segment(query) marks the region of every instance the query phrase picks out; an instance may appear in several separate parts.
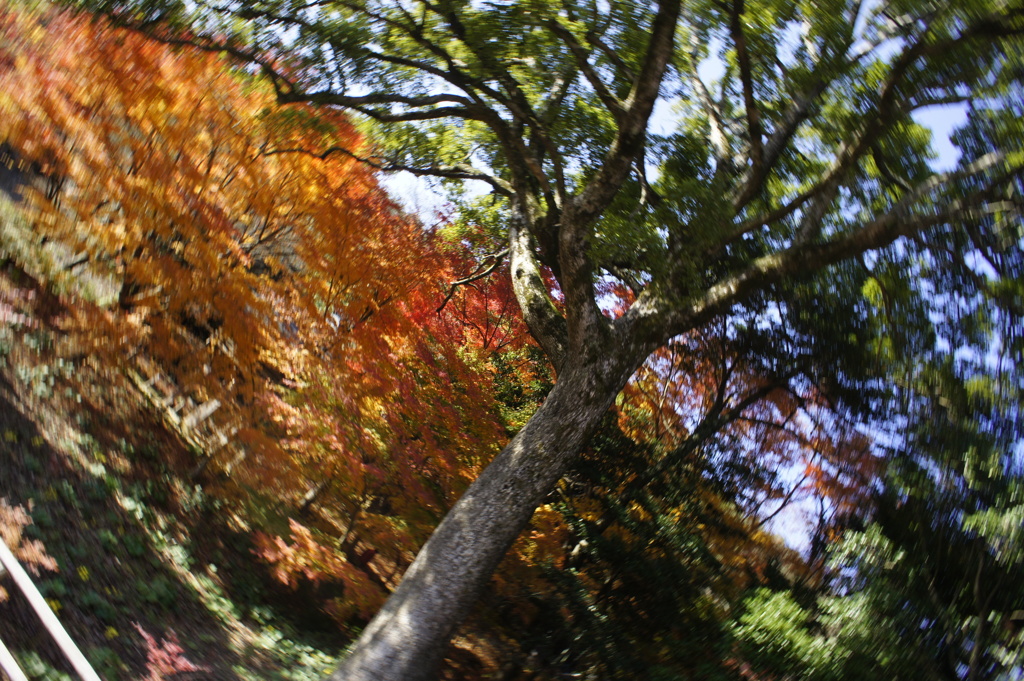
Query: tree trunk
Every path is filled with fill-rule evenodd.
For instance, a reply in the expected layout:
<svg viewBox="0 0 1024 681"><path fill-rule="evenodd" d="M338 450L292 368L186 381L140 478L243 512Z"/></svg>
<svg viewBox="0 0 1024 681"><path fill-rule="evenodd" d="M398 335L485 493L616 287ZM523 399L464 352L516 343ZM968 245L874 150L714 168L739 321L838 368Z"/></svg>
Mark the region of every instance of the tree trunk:
<svg viewBox="0 0 1024 681"><path fill-rule="evenodd" d="M567 469L636 367L627 360L605 356L590 362L570 360L543 405L450 510L404 575L402 582L364 632L350 655L330 677L330 681L414 681L434 678L448 642L510 546L531 518L533 511Z"/></svg>

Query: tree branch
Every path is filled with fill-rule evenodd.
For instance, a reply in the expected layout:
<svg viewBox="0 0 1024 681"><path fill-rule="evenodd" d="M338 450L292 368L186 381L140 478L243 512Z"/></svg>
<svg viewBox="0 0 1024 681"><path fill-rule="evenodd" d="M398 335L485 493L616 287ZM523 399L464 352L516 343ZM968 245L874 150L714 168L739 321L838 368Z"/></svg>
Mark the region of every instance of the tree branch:
<svg viewBox="0 0 1024 681"><path fill-rule="evenodd" d="M424 177L435 177L447 179L477 180L485 182L491 185L495 193L505 196L512 196L513 192L509 184L503 180L466 164L457 164L453 166L433 166L425 167L406 165L375 156L362 156L344 147L332 146L319 152L299 147L269 149L261 152L265 155L296 153L311 156L323 160L334 154L340 154L346 156L384 172L408 172L414 175Z"/></svg>
<svg viewBox="0 0 1024 681"><path fill-rule="evenodd" d="M370 50L364 46L359 47L361 51L379 60L421 70L449 82L468 94L472 94L474 90L484 94L505 107L509 106L509 102L501 93L487 85L485 81L469 76L464 70L460 69L456 61L447 50L425 36L421 27L415 25L411 27L382 14L369 10L363 3L339 2L345 7L355 13L364 15L380 23L384 31L399 30L436 57L443 61L447 70L391 55L387 55ZM440 15L436 7L425 1L424 5ZM474 98L477 103L483 105L478 99Z"/></svg>
<svg viewBox="0 0 1024 681"><path fill-rule="evenodd" d="M528 227L527 217L522 207L516 207L513 211L509 232L510 237L509 248L513 289L530 332L540 345L556 370L560 372L565 361L569 346L568 332L565 319L555 306L545 284L533 250L533 240Z"/></svg>
<svg viewBox="0 0 1024 681"><path fill-rule="evenodd" d="M710 140L718 166L724 163L728 164L732 163L731 153L720 108L714 101L702 79L694 68L691 74L691 80L699 99L707 112L710 126Z"/></svg>
<svg viewBox="0 0 1024 681"><path fill-rule="evenodd" d="M562 155L558 145L551 139L546 126L530 104L520 84L507 67L485 51L473 40L450 0L440 0L437 4L424 3L445 22L451 32L477 59L482 67L489 72L493 79L499 82L507 95L498 99L515 119L528 126L539 141L551 162L556 186L551 187L539 157L519 141L510 151L516 151L522 155L526 165L556 208L564 204L566 197L566 188Z"/></svg>
<svg viewBox="0 0 1024 681"><path fill-rule="evenodd" d="M916 62L925 58L944 54L958 46L978 39L1003 37L1020 33L1024 30L1008 25L1005 20L1014 16L1014 11L1002 15L991 15L978 19L954 38L929 43L927 28L897 57L879 91L875 116L865 120L852 138L842 145L829 169L819 183L782 206L763 216L746 221L722 240L721 245L727 244L747 233L788 216L811 199L829 201L842 182L842 177L876 142L888 127L894 114L913 110L932 103L964 101L961 96L932 97L919 104L910 105L910 99L903 100L909 106L903 107L896 95ZM791 140L796 130L812 113L815 102L827 89L839 74L847 70L870 52L862 51L849 59L829 76L819 79L807 93L795 101L764 148L762 166L749 169L732 201L734 210L738 212L756 195L770 171ZM813 231L813 220L806 221L808 233ZM824 212L825 206L814 212Z"/></svg>
<svg viewBox="0 0 1024 681"><path fill-rule="evenodd" d="M501 264L509 253L507 248L498 253L485 256L484 263L490 261L489 265L481 264L474 273L451 283L450 288L448 292L440 305L436 308L436 312L440 313L451 299L459 286L463 286L485 278L494 272Z"/></svg>
<svg viewBox="0 0 1024 681"><path fill-rule="evenodd" d="M818 99L827 89L833 79L821 79L803 95L796 98L791 106L787 109L778 125L763 147L761 165L754 164L749 168L740 184L740 189L733 201L734 209L738 211L757 195L771 171L792 139L800 125L807 120L813 111Z"/></svg>
<svg viewBox="0 0 1024 681"><path fill-rule="evenodd" d="M617 134L598 171L582 192L570 202L562 213L558 239L558 259L566 305L570 347L577 351L594 346L593 340L604 336L610 327L597 305L593 285L593 265L589 256L588 239L592 223L609 205L631 172L632 167L646 140L647 125L673 50L676 25L680 10L680 0L662 0L652 22L650 39L641 70L624 105L627 111L620 121Z"/></svg>
<svg viewBox="0 0 1024 681"><path fill-rule="evenodd" d="M909 236L933 226L969 216L993 197L996 190L1011 178L1021 174L1021 167L1013 167L994 177L983 187L966 196L952 201L945 207L929 213L914 213L915 206L921 199L951 182L972 176L1001 164L1005 158L999 153L990 153L960 171L935 175L907 194L887 212L858 229L823 243L796 243L781 251L757 258L741 271L726 277L707 289L705 294L688 305L678 305L674 309L660 312L668 318L666 339L692 328L708 318L726 311L734 304L746 298L752 293L786 277L805 275L864 252L887 246L901 236ZM658 314L650 309L639 309L636 316ZM623 318L628 318L633 311L632 307Z"/></svg>
<svg viewBox="0 0 1024 681"><path fill-rule="evenodd" d="M651 36L642 66L629 95L623 104L626 110L619 125L618 133L598 172L574 202L574 216L581 226L588 226L595 217L601 214L614 197L629 174L634 159L645 141L648 121L659 93L662 81L673 52L676 25L680 11L681 0L662 0L651 26Z"/></svg>
<svg viewBox="0 0 1024 681"><path fill-rule="evenodd" d="M746 116L750 148L751 170L754 176L761 175L764 164L762 141L763 135L760 113L755 97L752 68L742 23L742 16L745 10L744 0L733 0L730 15L730 32L734 42L742 87L744 106Z"/></svg>
<svg viewBox="0 0 1024 681"><path fill-rule="evenodd" d="M594 90L598 97L618 123L624 117L626 112L622 102L616 97L608 89L589 61L589 55L587 51L578 41L571 31L560 23L557 17L549 22L549 29L566 44L573 55L576 64Z"/></svg>

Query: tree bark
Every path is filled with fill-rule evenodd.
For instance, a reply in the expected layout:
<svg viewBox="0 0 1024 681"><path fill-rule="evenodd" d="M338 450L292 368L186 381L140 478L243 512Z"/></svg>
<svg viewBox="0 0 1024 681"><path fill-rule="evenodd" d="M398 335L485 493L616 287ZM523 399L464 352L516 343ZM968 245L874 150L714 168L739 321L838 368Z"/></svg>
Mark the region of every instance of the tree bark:
<svg viewBox="0 0 1024 681"><path fill-rule="evenodd" d="M486 469L449 512L416 557L394 593L360 637L352 653L328 679L332 681L414 681L434 678L450 638L516 537L525 528L534 511L584 445L630 375L644 359L647 353L619 348L613 353L592 352L589 359L569 358L559 379L540 409Z"/></svg>

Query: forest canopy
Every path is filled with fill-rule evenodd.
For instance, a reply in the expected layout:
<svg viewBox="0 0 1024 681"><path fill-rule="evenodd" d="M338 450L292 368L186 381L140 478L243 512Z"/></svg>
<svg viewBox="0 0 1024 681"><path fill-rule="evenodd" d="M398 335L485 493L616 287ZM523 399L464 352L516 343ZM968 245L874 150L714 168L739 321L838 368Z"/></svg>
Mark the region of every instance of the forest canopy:
<svg viewBox="0 0 1024 681"><path fill-rule="evenodd" d="M1021 517L1022 189L1021 58L1024 5L1010 1L659 2L260 2L223 6L200 2L96 0L65 11L16 6L1 13L2 144L18 165L28 230L4 238L7 258L53 287L76 292L67 324L88 355L132 377L143 393L162 381L183 405L176 427L198 444L187 475L237 512L278 579L291 587L328 580L341 589L324 607L341 626L363 631L333 679L415 679L469 668L448 647L456 631L501 660L504 677L829 678L997 678L1021 669ZM387 198L377 178L394 170L434 179L447 194L446 220L428 227ZM941 171L919 111L952 105L965 115L951 138L960 156ZM768 533L773 517L799 500L817 512L802 556ZM651 122L656 108L673 111L671 126Z"/></svg>

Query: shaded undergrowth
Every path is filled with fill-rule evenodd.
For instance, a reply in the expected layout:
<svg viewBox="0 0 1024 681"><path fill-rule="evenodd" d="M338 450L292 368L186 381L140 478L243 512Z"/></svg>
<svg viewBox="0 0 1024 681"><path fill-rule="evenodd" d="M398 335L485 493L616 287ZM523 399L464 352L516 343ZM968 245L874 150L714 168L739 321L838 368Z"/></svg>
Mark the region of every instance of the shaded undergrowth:
<svg viewBox="0 0 1024 681"><path fill-rule="evenodd" d="M219 481L193 481L196 454L163 421L123 374L75 348L73 333L66 331L64 302L9 260L0 268L0 498L28 512L33 523L23 529L24 538L39 540L56 563L57 571L38 570L36 584L103 679L319 679L333 664L343 637L315 605L322 594L311 585L294 592L276 583L253 553L248 531L224 499L207 491ZM15 652L31 679L66 679L70 669L18 591L4 580L11 597L0 604L0 638Z"/></svg>

